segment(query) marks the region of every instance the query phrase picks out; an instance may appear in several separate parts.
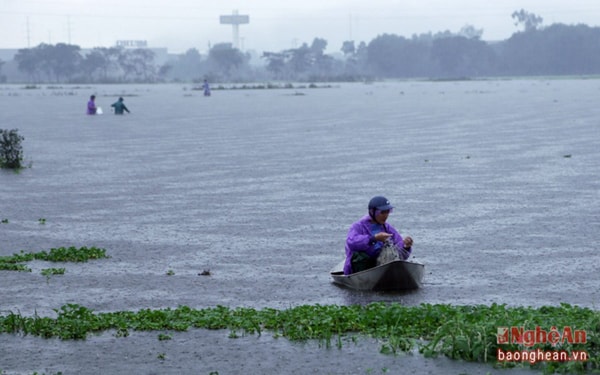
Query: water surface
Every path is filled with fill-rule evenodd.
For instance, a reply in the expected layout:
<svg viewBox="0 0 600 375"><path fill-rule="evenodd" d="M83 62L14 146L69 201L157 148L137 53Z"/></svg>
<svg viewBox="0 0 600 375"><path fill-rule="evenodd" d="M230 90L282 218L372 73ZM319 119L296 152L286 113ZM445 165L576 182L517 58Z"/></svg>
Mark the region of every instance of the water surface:
<svg viewBox="0 0 600 375"><path fill-rule="evenodd" d="M0 170L0 218L10 222L0 225L0 256L21 251L36 252L62 246L95 246L105 248L111 259L64 265L67 274L46 280L39 270L58 266L40 262L29 263L33 273L0 272L1 294L0 310L53 316L53 310L66 303L77 303L98 311L136 310L143 308L231 306L285 308L305 304L350 304L389 300L413 306L423 303L532 305L556 305L562 302L597 308L600 298L597 243L600 239L600 80L556 80L534 79L466 82L408 82L340 85L329 88L278 90L215 90L208 99L187 85L67 86L25 89L21 86L0 86L2 129L19 129L28 168L17 174ZM409 293L368 293L351 291L332 285L328 271L343 258L343 243L350 224L366 213L367 201L374 195L386 195L396 207L388 221L415 240L414 259L426 265L425 288ZM102 116L85 116L85 104L92 93L105 111ZM121 95L132 114L113 116L108 108ZM211 276L197 275L209 269ZM19 337L4 342L20 343Z"/></svg>

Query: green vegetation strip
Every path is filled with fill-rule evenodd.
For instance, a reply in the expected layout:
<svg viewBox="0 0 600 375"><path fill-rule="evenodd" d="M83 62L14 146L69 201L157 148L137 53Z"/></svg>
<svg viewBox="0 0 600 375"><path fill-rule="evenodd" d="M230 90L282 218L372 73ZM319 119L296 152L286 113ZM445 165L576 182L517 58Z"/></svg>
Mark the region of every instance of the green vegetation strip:
<svg viewBox="0 0 600 375"><path fill-rule="evenodd" d="M116 330L116 336L127 336L130 330L143 331L185 331L191 328L216 329L229 329L232 338L247 334L260 334L264 330L272 331L275 337L283 336L291 340L316 340L328 347L334 344L340 348L345 340L355 341L358 336L369 336L381 341L381 352L387 354L418 349L426 358L442 354L450 358L472 361L497 363L497 350L510 351L539 349L549 351L564 350L568 352L586 351L588 361L546 362L530 364L547 372L561 371L576 372L600 370L600 312L566 304L554 307L510 307L494 304L490 306L460 306L423 304L419 306L403 306L396 303L379 303L362 306L310 305L294 307L286 310L218 307L199 309L183 306L173 309L129 311L98 313L77 304L69 304L55 310L57 318L35 316L28 317L13 313L0 317L0 333L34 335L46 338L85 339L89 334L109 330ZM554 346L546 341L530 345L517 343L497 344L498 327L521 327L528 331L540 327L547 332L557 329L562 339ZM565 327L587 333L584 342L570 342L564 334ZM503 366L515 366L510 362L502 362Z"/></svg>
<svg viewBox="0 0 600 375"><path fill-rule="evenodd" d="M23 251L20 252L11 256L0 256L0 270L24 271L28 272L32 271L27 267L19 263L27 262L35 260L38 260L54 262L87 262L88 260L95 259L108 258L104 249L93 247L82 247L78 248L74 247L61 247L59 248L52 248L49 252L43 251L35 253L27 253Z"/></svg>

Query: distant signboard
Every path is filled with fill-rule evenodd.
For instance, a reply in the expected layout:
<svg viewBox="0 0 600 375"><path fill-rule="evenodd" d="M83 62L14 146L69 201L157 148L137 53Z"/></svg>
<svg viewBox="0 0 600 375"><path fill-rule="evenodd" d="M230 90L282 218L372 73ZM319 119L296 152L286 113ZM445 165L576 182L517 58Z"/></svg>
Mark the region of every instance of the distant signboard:
<svg viewBox="0 0 600 375"><path fill-rule="evenodd" d="M247 15L240 15L234 14L232 15L221 15L220 18L220 23L223 24L231 24L235 25L242 24L248 24L249 22L249 16Z"/></svg>
<svg viewBox="0 0 600 375"><path fill-rule="evenodd" d="M131 48L147 48L147 41L145 40L119 40L116 42L116 46L120 47Z"/></svg>

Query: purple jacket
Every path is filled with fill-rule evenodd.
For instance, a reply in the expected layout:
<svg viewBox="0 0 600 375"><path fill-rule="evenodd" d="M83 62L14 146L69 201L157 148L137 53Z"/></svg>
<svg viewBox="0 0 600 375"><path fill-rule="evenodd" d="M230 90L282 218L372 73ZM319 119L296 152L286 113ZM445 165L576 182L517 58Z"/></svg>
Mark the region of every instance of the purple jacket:
<svg viewBox="0 0 600 375"><path fill-rule="evenodd" d="M372 223L372 218L368 215L366 215L350 227L347 237L345 247L346 258L344 266L344 275L352 274L351 259L353 252L364 252L371 257L378 257L381 247L370 243L371 237L370 227ZM402 237L392 225L386 223L384 226L386 232L392 234L391 239L396 247L397 247L400 258L405 260L410 256L412 249L404 249L404 242Z"/></svg>
<svg viewBox="0 0 600 375"><path fill-rule="evenodd" d="M90 115L95 115L96 113L96 106L94 101L90 100L89 100L87 104L87 114Z"/></svg>

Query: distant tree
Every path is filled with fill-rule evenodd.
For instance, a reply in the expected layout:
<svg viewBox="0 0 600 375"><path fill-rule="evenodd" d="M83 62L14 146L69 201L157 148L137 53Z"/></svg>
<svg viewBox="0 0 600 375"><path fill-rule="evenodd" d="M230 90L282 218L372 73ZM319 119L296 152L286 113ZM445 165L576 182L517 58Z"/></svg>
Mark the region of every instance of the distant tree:
<svg viewBox="0 0 600 375"><path fill-rule="evenodd" d="M310 69L313 64L313 55L311 52L311 50L306 43L303 43L300 48L292 49L286 51L290 56L288 64L289 64L291 72L297 75L305 73Z"/></svg>
<svg viewBox="0 0 600 375"><path fill-rule="evenodd" d="M121 67L125 73L125 79L128 80L147 82L153 82L156 78L156 68L154 64L154 58L155 54L152 50L144 48L138 48L130 50L122 50L118 60Z"/></svg>
<svg viewBox="0 0 600 375"><path fill-rule="evenodd" d="M342 46L341 49L341 50L345 57L353 56L355 54L356 50L355 44L354 41L344 41Z"/></svg>
<svg viewBox="0 0 600 375"><path fill-rule="evenodd" d="M81 48L76 45L71 45L63 43L59 43L54 46L48 46L47 51L48 55L41 57L48 60L49 67L53 74L56 82L61 82L64 78L68 79L77 73L80 64L83 59L80 53Z"/></svg>
<svg viewBox="0 0 600 375"><path fill-rule="evenodd" d="M173 68L173 65L167 63L160 66L157 73L158 77L161 81L166 81L170 74Z"/></svg>
<svg viewBox="0 0 600 375"><path fill-rule="evenodd" d="M266 70L273 74L275 79L283 79L286 68L286 61L290 56L284 52L263 52L262 58L266 60Z"/></svg>
<svg viewBox="0 0 600 375"><path fill-rule="evenodd" d="M516 33L501 45L501 51L503 59L502 66L506 74L517 75L559 75L582 74L600 74L600 50L597 45L600 40L600 28L591 28L585 25L568 26L563 24L555 24L540 30L536 30L526 33Z"/></svg>
<svg viewBox="0 0 600 375"><path fill-rule="evenodd" d="M368 55L368 66L376 75L386 77L409 77L426 76L431 65L429 56L430 52L429 45L412 40L393 34L384 34L377 37L370 42L367 47Z"/></svg>
<svg viewBox="0 0 600 375"><path fill-rule="evenodd" d="M59 82L64 79L68 79L77 73L82 58L79 46L61 43L53 45L43 43L32 49L19 50L15 58L19 66L19 70L25 72L35 79L40 80L43 72L47 80Z"/></svg>
<svg viewBox="0 0 600 375"><path fill-rule="evenodd" d="M36 50L29 48L25 49L19 49L17 53L14 58L20 71L28 75L29 79L33 81L38 81L42 78L40 77L41 71L41 61L37 55Z"/></svg>
<svg viewBox="0 0 600 375"><path fill-rule="evenodd" d="M319 38L314 38L310 48L312 53L316 56L318 56L323 55L328 43L325 39Z"/></svg>
<svg viewBox="0 0 600 375"><path fill-rule="evenodd" d="M363 65L366 64L368 57L368 51L367 44L363 41L361 41L358 46L355 54L359 65Z"/></svg>
<svg viewBox="0 0 600 375"><path fill-rule="evenodd" d="M97 80L102 81L106 81L108 76L108 72L110 67L110 63L107 57L102 48L95 48L85 55L80 65L81 73L85 76L81 78L85 81L93 82Z"/></svg>
<svg viewBox="0 0 600 375"><path fill-rule="evenodd" d="M2 74L2 68L5 63L6 62L0 59L0 83L3 83L7 81L6 76Z"/></svg>
<svg viewBox="0 0 600 375"><path fill-rule="evenodd" d="M213 45L209 52L208 58L206 63L209 71L224 77L226 79L230 79L236 71L240 70L244 65L248 63L249 58L238 49L234 48L228 43L221 43Z"/></svg>
<svg viewBox="0 0 600 375"><path fill-rule="evenodd" d="M80 73L83 81L92 82L96 81L105 83L110 82L121 82L125 81L125 73L123 68L121 65L124 59L123 55L126 50L122 47L96 47L86 54L80 64Z"/></svg>
<svg viewBox="0 0 600 375"><path fill-rule="evenodd" d="M523 25L525 32L537 29L543 22L543 18L532 13L528 12L523 9L519 11L514 11L511 16L512 18L516 20L515 23L516 26Z"/></svg>
<svg viewBox="0 0 600 375"><path fill-rule="evenodd" d="M188 50L183 54L179 55L176 60L170 63L171 69L166 75L177 80L190 80L198 79L202 76L200 71L202 63L202 57L198 50L194 48ZM159 76L165 73L159 72Z"/></svg>
<svg viewBox="0 0 600 375"><path fill-rule="evenodd" d="M342 45L341 50L344 55L345 59L344 64L344 73L347 77L355 79L361 76L361 67L359 63L358 52L359 51L356 47L354 41L344 41Z"/></svg>
<svg viewBox="0 0 600 375"><path fill-rule="evenodd" d="M325 54L325 50L327 46L328 42L324 39L320 38L315 38L312 43L310 49L311 53L312 67L311 75L313 76L313 80L316 79L322 80L323 76L331 74L334 64L333 58Z"/></svg>
<svg viewBox="0 0 600 375"><path fill-rule="evenodd" d="M481 38L483 34L483 29L477 29L472 25L466 24L468 25L464 25L458 33L459 36L462 36L468 39L481 39Z"/></svg>
<svg viewBox="0 0 600 375"><path fill-rule="evenodd" d="M492 74L495 63L495 54L486 42L475 39L471 39L461 36L456 36L448 38L434 39L431 49L431 58L439 64L440 69L439 74L443 77L471 77Z"/></svg>
<svg viewBox="0 0 600 375"><path fill-rule="evenodd" d="M117 47L101 48L102 53L104 53L108 68L108 78L112 81L116 81L120 82L125 80L125 73L121 63L123 59L122 55L124 54L125 48L120 46Z"/></svg>

